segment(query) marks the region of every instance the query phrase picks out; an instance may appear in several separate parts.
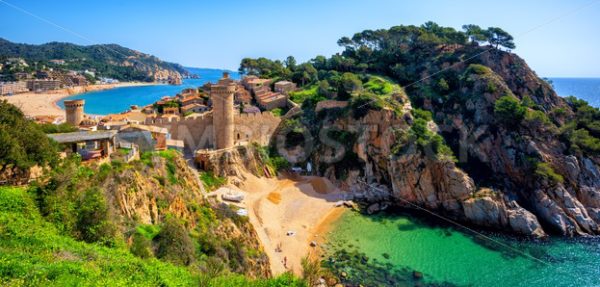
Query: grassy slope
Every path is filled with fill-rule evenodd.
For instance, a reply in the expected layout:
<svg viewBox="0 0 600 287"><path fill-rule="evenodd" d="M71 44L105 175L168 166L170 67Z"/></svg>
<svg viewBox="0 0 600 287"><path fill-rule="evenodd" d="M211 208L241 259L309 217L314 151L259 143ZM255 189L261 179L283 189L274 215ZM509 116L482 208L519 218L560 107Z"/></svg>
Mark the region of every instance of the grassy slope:
<svg viewBox="0 0 600 287"><path fill-rule="evenodd" d="M186 268L176 266L153 259L143 260L132 255L124 248L109 248L77 241L69 237L60 235L55 227L44 220L28 193L22 188L0 187L0 285L7 286L153 286L304 286L299 280L287 275L267 280L250 281L242 276L228 276L203 280Z"/></svg>
<svg viewBox="0 0 600 287"><path fill-rule="evenodd" d="M157 260L144 260L134 257L127 250L103 247L92 244L83 243L59 234L55 227L42 218L30 196L21 188L0 188L0 279L1 285L20 286L54 285L59 286L84 285L140 286L157 285L177 286L184 285L195 285L198 279L191 275L186 269L161 262Z"/></svg>

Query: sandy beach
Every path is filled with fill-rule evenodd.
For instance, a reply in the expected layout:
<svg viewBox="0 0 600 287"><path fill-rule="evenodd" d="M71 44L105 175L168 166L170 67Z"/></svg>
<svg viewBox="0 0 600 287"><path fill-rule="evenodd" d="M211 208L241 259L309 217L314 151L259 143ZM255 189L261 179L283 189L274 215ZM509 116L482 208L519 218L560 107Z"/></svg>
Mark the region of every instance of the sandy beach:
<svg viewBox="0 0 600 287"><path fill-rule="evenodd" d="M310 242L315 241L321 244L324 233L328 230L329 225L343 213L345 207L335 207L335 203L344 199L344 192L335 187L329 180L318 177L299 177L293 180L286 178L275 179L259 178L250 174L245 174L246 179L239 187L231 186L229 187L243 192L246 196L241 206L247 208L250 221L254 226L270 260L272 273L279 274L290 271L298 275L302 272L301 261L303 257L318 255L318 247L311 247Z"/></svg>
<svg viewBox="0 0 600 287"><path fill-rule="evenodd" d="M0 96L0 100L6 99L10 103L18 107L28 116L34 117L37 116L53 116L64 117L64 112L57 104L57 102L66 97L92 91L103 90L121 87L151 85L155 83L135 82L123 82L123 83L99 85L95 85L81 86L69 88L48 91L40 93L30 92L17 94L12 96Z"/></svg>

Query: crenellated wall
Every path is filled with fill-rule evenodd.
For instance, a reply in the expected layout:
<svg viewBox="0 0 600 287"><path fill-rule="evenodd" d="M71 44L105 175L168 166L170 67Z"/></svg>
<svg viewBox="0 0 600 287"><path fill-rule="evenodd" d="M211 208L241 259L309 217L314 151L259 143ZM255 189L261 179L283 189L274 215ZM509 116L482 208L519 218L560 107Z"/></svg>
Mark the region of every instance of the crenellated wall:
<svg viewBox="0 0 600 287"><path fill-rule="evenodd" d="M177 117L159 118L154 118L150 117L146 119L146 124L165 128L169 131L172 139L183 140L185 145L185 149L192 151L201 148L214 148L214 140L212 124L212 113L208 112L200 115L184 118Z"/></svg>
<svg viewBox="0 0 600 287"><path fill-rule="evenodd" d="M268 145L273 134L281 121L281 118L273 115L272 113L267 111L259 114L237 114L234 118L235 127L234 132L234 138L236 142L256 142L262 145Z"/></svg>
<svg viewBox="0 0 600 287"><path fill-rule="evenodd" d="M177 117L160 118L148 117L144 124L149 125L167 128L170 134L172 139L183 140L185 145L185 149L192 151L199 149L211 149L215 148L215 140L213 128L213 115L211 111L203 114L195 116L191 116L184 119ZM268 112L264 112L259 114L234 114L234 121L235 125L234 132L234 140L236 145L243 142L256 142L262 145L267 145L272 135L281 121L281 119Z"/></svg>

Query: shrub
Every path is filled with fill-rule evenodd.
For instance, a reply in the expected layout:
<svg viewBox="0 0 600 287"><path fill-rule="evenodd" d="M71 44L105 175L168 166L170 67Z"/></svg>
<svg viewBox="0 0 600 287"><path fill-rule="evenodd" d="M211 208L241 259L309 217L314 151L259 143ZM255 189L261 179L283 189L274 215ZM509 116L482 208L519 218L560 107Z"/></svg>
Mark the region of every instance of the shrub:
<svg viewBox="0 0 600 287"><path fill-rule="evenodd" d="M563 176L555 172L551 166L547 163L543 162L538 162L536 165L535 169L535 173L538 177L546 179L555 184L564 182L564 180Z"/></svg>
<svg viewBox="0 0 600 287"><path fill-rule="evenodd" d="M466 74L471 74L484 75L492 73L492 71L489 67L479 64L470 64L466 72L468 73Z"/></svg>
<svg viewBox="0 0 600 287"><path fill-rule="evenodd" d="M283 115L283 109L281 108L276 108L270 111L273 115L274 115L279 117Z"/></svg>
<svg viewBox="0 0 600 287"><path fill-rule="evenodd" d="M426 121L431 121L432 119L432 113L429 111L421 109L415 108L411 111L411 112L413 116L417 119L422 119Z"/></svg>
<svg viewBox="0 0 600 287"><path fill-rule="evenodd" d="M539 127L551 124L550 120L549 119L544 113L544 112L536 110L527 110L524 117L524 120L526 123L535 127Z"/></svg>
<svg viewBox="0 0 600 287"><path fill-rule="evenodd" d="M522 106L518 99L512 96L503 96L496 101L494 107L494 112L498 120L503 123L508 127L519 124L523 119L526 112L526 107Z"/></svg>
<svg viewBox="0 0 600 287"><path fill-rule="evenodd" d="M378 77L371 77L368 82L364 83L364 88L378 95L385 95L389 94L393 92L393 85L387 81Z"/></svg>
<svg viewBox="0 0 600 287"><path fill-rule="evenodd" d="M158 249L156 254L158 258L171 262L178 265L190 265L194 260L194 245L188 234L187 229L176 218L168 217L162 225L159 233L157 236Z"/></svg>
<svg viewBox="0 0 600 287"><path fill-rule="evenodd" d="M130 248L131 253L138 257L146 259L146 258L150 258L153 257L152 246L151 241L147 238L141 234L137 233L136 232L133 236L132 240L132 244Z"/></svg>
<svg viewBox="0 0 600 287"><path fill-rule="evenodd" d="M577 129L570 134L569 140L571 144L571 148L576 152L583 153L588 153L594 155L600 155L600 139L592 136L587 130L583 129Z"/></svg>
<svg viewBox="0 0 600 287"><path fill-rule="evenodd" d="M59 125L49 123L46 123L42 124L38 124L39 128L45 133L47 134L60 133L65 133L78 131L78 128L71 125L67 123L57 124Z"/></svg>
<svg viewBox="0 0 600 287"><path fill-rule="evenodd" d="M200 172L200 179L202 182L204 186L208 191L212 191L217 189L227 183L227 178L215 176L211 171L203 171L205 172Z"/></svg>
<svg viewBox="0 0 600 287"><path fill-rule="evenodd" d="M110 245L115 238L117 232L116 228L109 219L108 207L103 192L97 188L93 188L86 190L76 209L78 212L76 226L77 231L79 234L79 238L87 242L98 242Z"/></svg>
<svg viewBox="0 0 600 287"><path fill-rule="evenodd" d="M437 82L436 87L439 92L447 92L450 88L449 84L448 83L444 78L442 78Z"/></svg>
<svg viewBox="0 0 600 287"><path fill-rule="evenodd" d="M371 110L380 110L384 108L385 104L383 100L377 96L373 94L368 92L364 92L357 96L352 97L351 101L349 106L352 111L354 119L358 119L363 117Z"/></svg>
<svg viewBox="0 0 600 287"><path fill-rule="evenodd" d="M309 286L313 286L318 284L318 280L321 274L322 273L320 264L318 260L312 259L308 257L303 257L301 260L302 270L302 275L303 279L307 282Z"/></svg>

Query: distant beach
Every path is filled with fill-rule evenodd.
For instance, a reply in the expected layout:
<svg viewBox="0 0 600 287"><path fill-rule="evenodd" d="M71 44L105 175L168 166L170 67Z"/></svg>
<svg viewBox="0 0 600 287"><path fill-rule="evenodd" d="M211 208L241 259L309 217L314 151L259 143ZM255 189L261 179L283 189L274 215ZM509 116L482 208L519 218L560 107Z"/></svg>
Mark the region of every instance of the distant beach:
<svg viewBox="0 0 600 287"><path fill-rule="evenodd" d="M96 85L81 86L47 91L39 93L31 92L22 93L10 96L6 96L0 97L0 99L5 99L10 103L18 107L23 111L25 115L33 117L38 116L56 116L60 117L64 116L64 111L57 103L61 100L68 97L93 91L107 90L122 87L128 87L154 85L156 83L132 82L122 82L124 83Z"/></svg>

